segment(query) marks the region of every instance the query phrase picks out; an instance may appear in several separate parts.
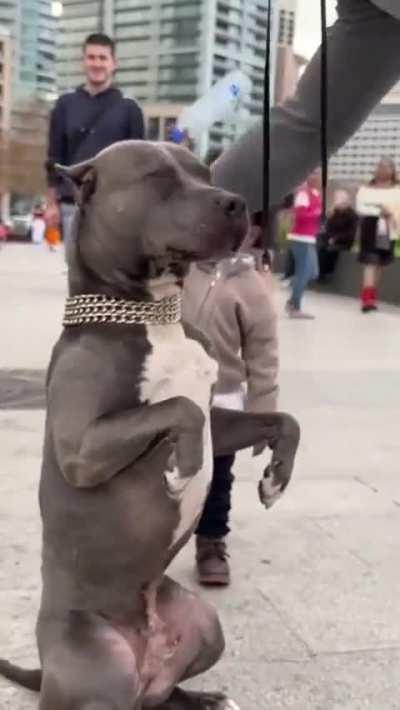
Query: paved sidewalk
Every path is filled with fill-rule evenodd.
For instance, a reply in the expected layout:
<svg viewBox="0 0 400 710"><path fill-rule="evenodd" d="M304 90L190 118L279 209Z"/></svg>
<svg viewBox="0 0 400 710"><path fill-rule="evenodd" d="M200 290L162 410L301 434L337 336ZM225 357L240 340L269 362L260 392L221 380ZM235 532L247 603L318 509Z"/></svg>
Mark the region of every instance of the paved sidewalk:
<svg viewBox="0 0 400 710"><path fill-rule="evenodd" d="M281 408L293 412L301 422L303 437L295 477L284 499L268 513L257 503L256 486L262 462L245 454L238 457L231 541L233 584L228 591L203 593L219 607L227 637L227 655L214 671L198 680L195 687L227 689L245 710L400 710L400 554L399 550L400 526L400 311L391 308L370 316L362 316L355 301L313 294L306 296L306 305L318 316L315 322L280 320L282 383ZM0 411L0 654L30 665L36 663L34 624L38 604L40 531L36 498L45 412L13 408ZM0 376L10 370L29 371L41 379L60 325L66 282L62 257L31 246L9 246L0 253ZM0 681L0 709L5 710L32 710L38 706L36 697ZM193 587L193 550L189 546L174 564L173 573L184 583ZM283 312L284 290L277 286L278 308Z"/></svg>

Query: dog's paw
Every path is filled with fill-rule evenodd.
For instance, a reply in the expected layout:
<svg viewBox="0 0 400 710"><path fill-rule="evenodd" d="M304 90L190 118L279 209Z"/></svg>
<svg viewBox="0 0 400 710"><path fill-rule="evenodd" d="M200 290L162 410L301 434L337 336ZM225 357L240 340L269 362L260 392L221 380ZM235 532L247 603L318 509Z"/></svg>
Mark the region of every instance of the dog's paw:
<svg viewBox="0 0 400 710"><path fill-rule="evenodd" d="M272 486L268 479L262 479L259 484L259 489L258 487L260 501L267 509L272 507L282 496L282 491L281 486Z"/></svg>
<svg viewBox="0 0 400 710"><path fill-rule="evenodd" d="M222 701L222 703L218 709L219 710L240 710L240 708L236 702L234 700L230 699L225 699L227 700Z"/></svg>
<svg viewBox="0 0 400 710"><path fill-rule="evenodd" d="M229 698L224 695L217 693L206 693L198 695L199 704L198 705L199 710L240 710L240 709L236 702ZM197 710L197 704L195 709Z"/></svg>
<svg viewBox="0 0 400 710"><path fill-rule="evenodd" d="M239 706L234 701L230 699L224 694L219 693L201 692L185 691L177 689L171 698L170 703L165 706L165 710L240 710Z"/></svg>
<svg viewBox="0 0 400 710"><path fill-rule="evenodd" d="M284 487L281 482L277 481L270 466L266 470L258 488L259 496L261 502L267 509L273 506L282 495L284 491Z"/></svg>
<svg viewBox="0 0 400 710"><path fill-rule="evenodd" d="M186 477L181 476L177 467L170 468L170 466L164 474L164 478L167 491L167 493L172 499L178 500L183 496L184 491L191 479Z"/></svg>

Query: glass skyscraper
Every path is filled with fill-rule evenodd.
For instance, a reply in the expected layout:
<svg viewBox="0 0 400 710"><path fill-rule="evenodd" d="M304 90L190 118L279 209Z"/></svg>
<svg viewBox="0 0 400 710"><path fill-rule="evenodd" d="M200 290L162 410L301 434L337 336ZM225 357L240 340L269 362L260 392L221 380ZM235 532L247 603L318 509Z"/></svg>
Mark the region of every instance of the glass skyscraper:
<svg viewBox="0 0 400 710"><path fill-rule="evenodd" d="M7 28L11 36L13 79L13 95L15 99L24 98L35 95L41 98L51 98L56 91L55 52L57 21L52 12L52 0L0 0L0 24Z"/></svg>

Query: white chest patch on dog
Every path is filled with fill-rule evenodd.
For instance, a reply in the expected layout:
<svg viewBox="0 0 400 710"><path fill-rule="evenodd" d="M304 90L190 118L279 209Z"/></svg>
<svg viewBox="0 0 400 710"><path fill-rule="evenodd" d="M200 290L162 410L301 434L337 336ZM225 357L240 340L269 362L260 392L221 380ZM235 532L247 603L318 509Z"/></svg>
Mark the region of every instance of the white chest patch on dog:
<svg viewBox="0 0 400 710"><path fill-rule="evenodd" d="M190 479L181 478L178 470L164 473L171 495L180 501L180 521L173 538L173 545L190 529L202 510L211 480L213 464L210 419L210 408L211 388L217 379L218 365L206 352L200 343L186 337L182 325L178 324L146 326L147 337L152 347L152 352L145 361L143 377L141 385L141 400L152 404L175 397L182 396L192 400L203 412L205 419L203 434L203 467Z"/></svg>

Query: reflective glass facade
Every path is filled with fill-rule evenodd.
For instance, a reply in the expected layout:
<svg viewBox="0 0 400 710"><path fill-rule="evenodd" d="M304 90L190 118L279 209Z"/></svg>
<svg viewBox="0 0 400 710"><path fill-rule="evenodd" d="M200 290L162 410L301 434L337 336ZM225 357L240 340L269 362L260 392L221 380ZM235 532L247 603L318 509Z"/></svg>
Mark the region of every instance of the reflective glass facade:
<svg viewBox="0 0 400 710"><path fill-rule="evenodd" d="M52 13L52 0L0 0L0 24L8 28L11 35L14 97L18 98L35 94L44 98L54 95L56 89L55 50L57 22Z"/></svg>
<svg viewBox="0 0 400 710"><path fill-rule="evenodd" d="M365 182L372 178L377 163L383 157L388 157L394 160L398 169L400 168L400 103L382 103L374 110L359 130L335 156L330 160L330 176L334 179L341 181Z"/></svg>

